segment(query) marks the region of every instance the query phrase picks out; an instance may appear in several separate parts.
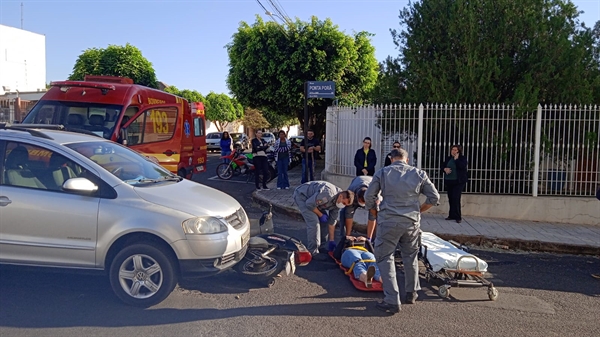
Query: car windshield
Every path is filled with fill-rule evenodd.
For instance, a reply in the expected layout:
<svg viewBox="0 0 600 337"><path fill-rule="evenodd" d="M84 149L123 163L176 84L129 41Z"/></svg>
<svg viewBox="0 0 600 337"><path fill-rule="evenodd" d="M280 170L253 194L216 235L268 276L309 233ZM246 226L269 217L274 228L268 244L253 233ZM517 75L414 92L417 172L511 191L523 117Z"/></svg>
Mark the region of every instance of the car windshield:
<svg viewBox="0 0 600 337"><path fill-rule="evenodd" d="M221 134L217 133L211 133L207 135L207 139L219 139L221 138Z"/></svg>
<svg viewBox="0 0 600 337"><path fill-rule="evenodd" d="M126 183L133 185L139 185L150 184L167 181L179 181L182 179L155 163L150 159L128 148L116 143L103 141L98 142L80 142L65 145L90 159Z"/></svg>
<svg viewBox="0 0 600 337"><path fill-rule="evenodd" d="M242 134L240 133L234 133L230 134L231 138L235 141L237 141L241 139Z"/></svg>
<svg viewBox="0 0 600 337"><path fill-rule="evenodd" d="M28 114L22 122L26 124L62 124L69 130L75 131L82 130L91 132L108 139L112 136L112 132L121 112L123 107L118 105L98 104L95 103L40 100Z"/></svg>
<svg viewBox="0 0 600 337"><path fill-rule="evenodd" d="M263 138L274 138L274 135L271 133L264 133L263 136Z"/></svg>

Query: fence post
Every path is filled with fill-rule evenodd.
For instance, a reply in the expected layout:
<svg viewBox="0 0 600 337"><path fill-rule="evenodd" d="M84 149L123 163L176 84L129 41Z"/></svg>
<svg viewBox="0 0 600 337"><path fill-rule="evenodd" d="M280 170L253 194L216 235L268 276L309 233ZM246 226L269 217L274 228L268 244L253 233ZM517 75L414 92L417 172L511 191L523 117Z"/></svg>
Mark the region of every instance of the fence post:
<svg viewBox="0 0 600 337"><path fill-rule="evenodd" d="M417 168L421 169L422 165L422 161L423 147L422 145L424 136L423 132L424 108L422 102L419 106L418 126L417 147Z"/></svg>
<svg viewBox="0 0 600 337"><path fill-rule="evenodd" d="M541 104L538 104L536 118L535 134L534 155L534 168L533 185L533 189L532 193L533 197L537 197L538 195L539 176L540 162L541 135L541 126L542 112L542 108Z"/></svg>

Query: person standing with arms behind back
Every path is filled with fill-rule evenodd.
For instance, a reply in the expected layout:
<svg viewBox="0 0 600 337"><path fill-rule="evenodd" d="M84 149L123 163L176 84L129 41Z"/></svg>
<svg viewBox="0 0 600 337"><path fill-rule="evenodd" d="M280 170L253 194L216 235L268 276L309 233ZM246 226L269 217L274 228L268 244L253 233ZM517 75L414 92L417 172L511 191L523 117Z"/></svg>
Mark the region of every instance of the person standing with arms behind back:
<svg viewBox="0 0 600 337"><path fill-rule="evenodd" d="M308 181L314 181L314 171L315 165L314 160L315 152L321 152L321 144L319 140L314 137L314 130L308 130L307 135L308 139L303 139L300 146L300 150L302 153L302 174L301 183L303 184ZM308 163L306 162L305 153L308 152ZM307 180L307 169L310 176Z"/></svg>
<svg viewBox="0 0 600 337"><path fill-rule="evenodd" d="M262 189L269 190L269 189L266 185L268 178L269 171L268 170L268 161L267 156L265 151L270 147L267 144L262 138L262 131L258 130L256 133L256 137L251 141L252 147L253 161L255 168L255 184L257 190L261 190L260 183L260 177L262 174Z"/></svg>
<svg viewBox="0 0 600 337"><path fill-rule="evenodd" d="M379 192L383 198L379 206L380 210L377 214L377 234L374 246L376 261L381 272L384 295L384 300L376 304L377 309L393 314L400 312L400 299L394 259L394 253L399 242L404 267L405 279L406 303L414 304L418 296L416 291L420 289L418 270L418 257L421 214L439 202L439 193L424 171L407 164L408 153L402 149L395 149L391 151L392 159L392 164L377 171L374 175L365 196L367 209L375 209ZM421 205L419 199L420 194L424 194L428 199Z"/></svg>
<svg viewBox="0 0 600 337"><path fill-rule="evenodd" d="M354 164L356 168L356 176L362 176L364 175L373 176L375 171L375 167L377 162L377 158L374 150L371 150L372 142L370 137L365 137L363 141L363 147L356 152L354 159Z"/></svg>
<svg viewBox="0 0 600 337"><path fill-rule="evenodd" d="M275 155L275 159L277 164L277 170L278 174L277 181L277 189L289 189L290 185L288 175L288 170L291 159L291 142L286 137L286 133L284 130L280 130L278 135L279 139L275 141L274 148Z"/></svg>
<svg viewBox="0 0 600 337"><path fill-rule="evenodd" d="M461 204L461 196L468 179L468 175L467 170L468 162L467 158L463 155L463 148L459 145L453 145L451 148L451 153L442 165L441 169L444 175L444 184L446 188L449 204L449 214L446 220L454 220L458 223L462 223Z"/></svg>

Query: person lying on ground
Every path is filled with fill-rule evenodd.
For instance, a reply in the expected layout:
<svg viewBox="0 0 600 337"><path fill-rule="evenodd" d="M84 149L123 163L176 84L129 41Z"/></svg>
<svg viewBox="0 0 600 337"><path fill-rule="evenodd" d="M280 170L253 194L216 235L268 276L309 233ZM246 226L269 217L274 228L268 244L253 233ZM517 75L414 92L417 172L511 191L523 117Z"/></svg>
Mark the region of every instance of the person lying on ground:
<svg viewBox="0 0 600 337"><path fill-rule="evenodd" d="M363 237L346 236L341 238L333 254L336 259L341 262L342 266L348 269L347 274L352 273L354 278L364 283L367 288L371 288L373 279L382 282L380 273L376 263L375 257L372 252L373 248L367 238Z"/></svg>

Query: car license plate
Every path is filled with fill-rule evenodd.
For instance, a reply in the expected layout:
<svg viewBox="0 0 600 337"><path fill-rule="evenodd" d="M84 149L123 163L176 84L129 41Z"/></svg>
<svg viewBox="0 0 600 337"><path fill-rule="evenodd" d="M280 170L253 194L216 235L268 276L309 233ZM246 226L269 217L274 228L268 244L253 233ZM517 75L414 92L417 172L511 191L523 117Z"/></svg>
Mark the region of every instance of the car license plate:
<svg viewBox="0 0 600 337"><path fill-rule="evenodd" d="M247 243L248 243L250 235L249 231L246 232L246 233L242 235L241 240L241 244L243 248Z"/></svg>

